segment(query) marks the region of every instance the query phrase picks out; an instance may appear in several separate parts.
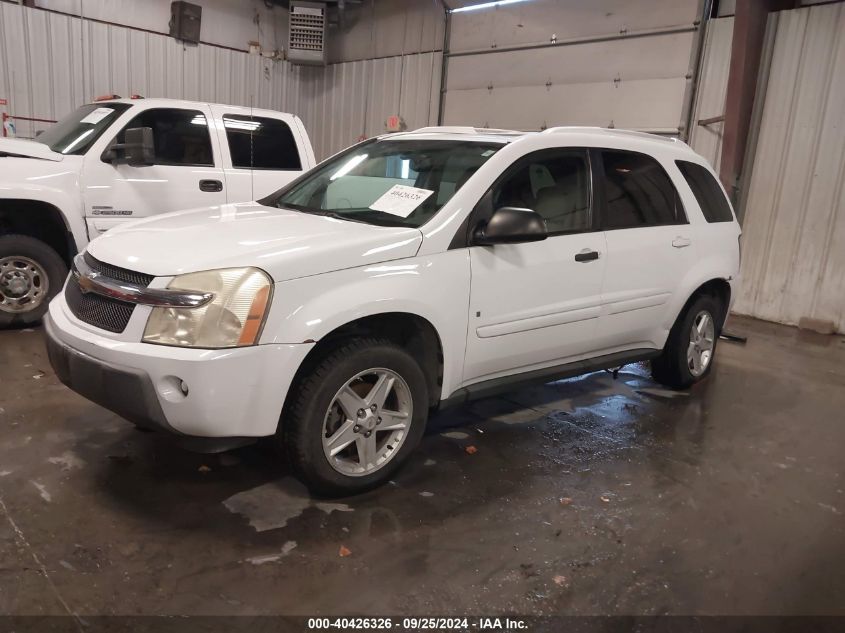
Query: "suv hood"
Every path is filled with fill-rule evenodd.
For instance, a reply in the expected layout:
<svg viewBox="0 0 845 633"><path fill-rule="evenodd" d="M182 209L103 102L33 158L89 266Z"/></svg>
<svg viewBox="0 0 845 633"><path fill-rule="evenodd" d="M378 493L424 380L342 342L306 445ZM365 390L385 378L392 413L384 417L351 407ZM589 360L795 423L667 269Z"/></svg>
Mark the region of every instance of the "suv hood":
<svg viewBox="0 0 845 633"><path fill-rule="evenodd" d="M277 282L416 255L422 240L422 234L418 229L399 227L382 227L249 203L239 203L173 213L133 222L111 230L90 243L87 250L95 258L116 266L157 276L168 276L221 268L251 266L265 270Z"/></svg>
<svg viewBox="0 0 845 633"><path fill-rule="evenodd" d="M32 158L54 161L63 161L64 155L54 152L45 144L30 140L4 138L0 138L0 157L5 155L17 157Z"/></svg>

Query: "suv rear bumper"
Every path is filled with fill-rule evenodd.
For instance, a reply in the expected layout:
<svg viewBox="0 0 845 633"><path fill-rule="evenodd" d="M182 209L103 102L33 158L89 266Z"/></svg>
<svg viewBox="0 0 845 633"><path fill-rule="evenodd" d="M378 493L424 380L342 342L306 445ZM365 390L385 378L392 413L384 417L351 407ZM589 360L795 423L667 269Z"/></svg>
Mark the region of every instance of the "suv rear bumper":
<svg viewBox="0 0 845 633"><path fill-rule="evenodd" d="M187 447L197 450L223 450L275 432L287 392L296 371L313 345L266 345L222 350L188 349L117 340L113 336L98 335L75 321L60 294L52 303L44 322L50 361L59 379L74 391L143 428L168 432L178 436ZM180 388L184 383L187 393Z"/></svg>

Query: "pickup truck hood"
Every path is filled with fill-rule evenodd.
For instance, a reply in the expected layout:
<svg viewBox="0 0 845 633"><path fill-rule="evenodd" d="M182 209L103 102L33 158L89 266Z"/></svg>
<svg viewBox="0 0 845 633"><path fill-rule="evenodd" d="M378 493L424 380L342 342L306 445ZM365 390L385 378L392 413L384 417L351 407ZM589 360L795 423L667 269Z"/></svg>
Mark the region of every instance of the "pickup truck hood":
<svg viewBox="0 0 845 633"><path fill-rule="evenodd" d="M54 161L58 162L64 159L63 155L52 151L47 145L31 140L0 138L0 158L4 155L19 157L40 159Z"/></svg>
<svg viewBox="0 0 845 633"><path fill-rule="evenodd" d="M265 270L277 282L416 255L422 240L422 232L412 228L383 227L265 206L255 203L239 203L171 213L132 222L109 231L89 244L88 250L94 258L116 266L157 276L168 276L221 268L251 266Z"/></svg>

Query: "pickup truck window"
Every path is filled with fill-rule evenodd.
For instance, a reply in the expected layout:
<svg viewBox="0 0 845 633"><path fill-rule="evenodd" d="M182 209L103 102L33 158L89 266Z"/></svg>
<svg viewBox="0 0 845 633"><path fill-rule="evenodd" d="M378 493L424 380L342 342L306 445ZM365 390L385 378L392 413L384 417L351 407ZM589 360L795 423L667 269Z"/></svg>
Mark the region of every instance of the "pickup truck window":
<svg viewBox="0 0 845 633"><path fill-rule="evenodd" d="M154 140L156 165L185 166L214 166L211 140L205 115L201 111L172 108L154 108L143 111L131 120L118 135L117 142L123 143L125 130L140 127L152 127Z"/></svg>
<svg viewBox="0 0 845 633"><path fill-rule="evenodd" d="M81 155L85 153L88 149L114 121L118 116L130 107L128 104L114 103L85 104L65 117L37 136L35 140L48 146L52 151L63 154Z"/></svg>
<svg viewBox="0 0 845 633"><path fill-rule="evenodd" d="M417 140L383 139L362 144L325 162L279 193L268 198L264 203L305 212L379 225L419 227L432 218L460 188L503 144L452 140Z"/></svg>
<svg viewBox="0 0 845 633"><path fill-rule="evenodd" d="M288 170L301 170L301 162L296 142L289 126L283 121L271 118L226 114L223 119L233 167L247 169Z"/></svg>

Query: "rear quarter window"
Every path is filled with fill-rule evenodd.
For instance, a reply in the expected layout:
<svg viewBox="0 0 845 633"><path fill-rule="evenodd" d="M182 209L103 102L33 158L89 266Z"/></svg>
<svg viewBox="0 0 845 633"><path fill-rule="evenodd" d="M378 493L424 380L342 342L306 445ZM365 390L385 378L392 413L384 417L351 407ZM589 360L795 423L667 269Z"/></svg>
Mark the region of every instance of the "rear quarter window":
<svg viewBox="0 0 845 633"><path fill-rule="evenodd" d="M734 218L730 205L723 191L709 170L699 164L678 160L676 164L690 187L700 207L705 218L708 223L723 222L731 222Z"/></svg>
<svg viewBox="0 0 845 633"><path fill-rule="evenodd" d="M232 167L240 169L273 170L300 170L302 166L295 138L291 129L284 121L277 119L226 114L223 118L232 161Z"/></svg>

